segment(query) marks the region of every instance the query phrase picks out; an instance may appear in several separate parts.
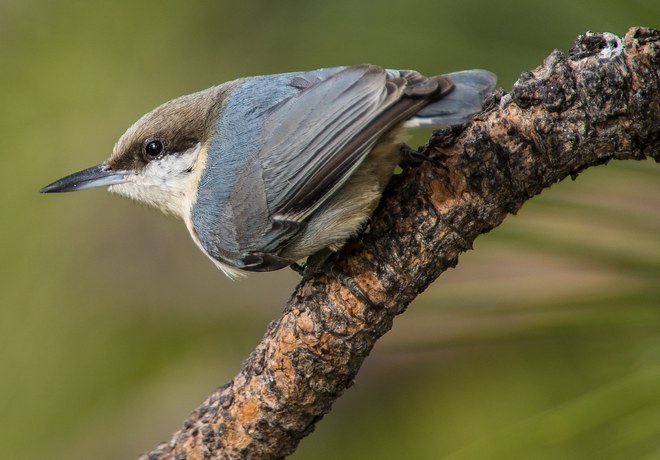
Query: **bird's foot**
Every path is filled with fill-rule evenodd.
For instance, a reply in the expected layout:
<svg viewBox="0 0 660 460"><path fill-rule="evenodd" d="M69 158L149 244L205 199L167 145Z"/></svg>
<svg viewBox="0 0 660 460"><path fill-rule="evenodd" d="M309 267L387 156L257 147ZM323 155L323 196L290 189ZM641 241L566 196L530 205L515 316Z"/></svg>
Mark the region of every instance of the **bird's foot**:
<svg viewBox="0 0 660 460"><path fill-rule="evenodd" d="M316 273L322 272L334 277L350 291L353 295L366 303L373 308L382 308L382 304L373 302L363 288L352 278L337 268L333 262L329 260L329 254L325 254L319 258L316 254L309 257L307 263L294 263L289 266L302 276L303 280L307 280Z"/></svg>

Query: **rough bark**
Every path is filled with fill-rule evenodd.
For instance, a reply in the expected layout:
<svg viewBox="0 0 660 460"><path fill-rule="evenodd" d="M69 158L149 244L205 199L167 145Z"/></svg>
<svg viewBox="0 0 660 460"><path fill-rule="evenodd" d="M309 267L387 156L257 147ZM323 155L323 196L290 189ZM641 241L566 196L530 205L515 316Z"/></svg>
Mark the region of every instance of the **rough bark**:
<svg viewBox="0 0 660 460"><path fill-rule="evenodd" d="M293 452L302 437L307 436L344 390L349 387L376 340L391 328L394 317L447 268L456 266L459 254L470 249L475 238L499 225L508 214L517 212L524 202L567 176L576 177L582 170L614 160L651 158L660 163L660 30L633 27L623 39L608 33L580 35L567 57L555 50L538 69L522 74L509 94L502 92L493 95L484 112L465 128L436 132L424 150L436 162L409 169L394 178L364 234L349 242L336 257L337 266L356 280L381 307L375 309L356 299L336 279L320 275L298 286L281 317L270 323L260 344L245 361L236 378L216 390L185 422L182 429L142 459L281 458Z"/></svg>

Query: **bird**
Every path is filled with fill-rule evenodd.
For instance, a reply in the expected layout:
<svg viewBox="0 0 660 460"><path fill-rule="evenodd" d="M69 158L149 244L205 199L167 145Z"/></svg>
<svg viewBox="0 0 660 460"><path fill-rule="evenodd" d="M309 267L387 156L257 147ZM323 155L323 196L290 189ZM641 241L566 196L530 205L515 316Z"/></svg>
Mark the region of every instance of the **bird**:
<svg viewBox="0 0 660 460"><path fill-rule="evenodd" d="M245 273L278 270L319 254L334 252L361 229L374 210L401 157L400 149L409 128L451 126L464 123L482 109L482 104L497 82L494 74L486 70L474 69L427 77L416 71L390 69L368 64L240 78L166 102L140 118L120 137L107 161L62 178L40 189L42 193L67 192L107 186L109 191L147 204L183 220L195 244L231 279Z"/></svg>

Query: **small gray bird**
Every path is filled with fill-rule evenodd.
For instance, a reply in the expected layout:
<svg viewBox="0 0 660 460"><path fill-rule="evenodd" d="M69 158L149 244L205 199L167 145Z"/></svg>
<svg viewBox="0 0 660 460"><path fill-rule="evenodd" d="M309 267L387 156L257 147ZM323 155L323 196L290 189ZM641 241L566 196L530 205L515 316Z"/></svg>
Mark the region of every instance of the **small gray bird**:
<svg viewBox="0 0 660 460"><path fill-rule="evenodd" d="M131 126L116 144L110 158L104 163L73 174L44 187L41 192L66 192L105 186L111 191L148 204L183 219L195 243L227 276L234 277L242 271L268 271L280 269L321 251L336 250L368 220L400 159L400 147L407 128L423 126L445 126L463 123L481 109L482 102L495 85L496 76L486 70L471 70L427 78L412 70L388 70L370 64L254 77L242 78L164 103Z"/></svg>

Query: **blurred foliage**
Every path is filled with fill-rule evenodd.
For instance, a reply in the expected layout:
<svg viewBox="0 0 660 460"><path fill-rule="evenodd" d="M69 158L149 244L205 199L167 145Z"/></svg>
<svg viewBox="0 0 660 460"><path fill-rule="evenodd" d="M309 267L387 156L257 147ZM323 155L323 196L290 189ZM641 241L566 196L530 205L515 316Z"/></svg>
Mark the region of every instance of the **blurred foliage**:
<svg viewBox="0 0 660 460"><path fill-rule="evenodd" d="M660 26L660 7L655 0L522 2L411 0L407 2L235 1L62 2L3 0L0 4L0 133L3 143L0 203L3 212L0 289L0 438L3 459L130 459L168 437L210 390L232 377L298 281L295 274L284 271L230 283L195 249L181 223L101 191L61 196L39 196L35 190L56 178L106 159L117 137L139 116L165 100L240 76L368 62L432 74L479 66L495 71L506 90L522 71L538 66L554 47L568 49L577 35L588 30L622 34L633 25ZM575 182L565 181L531 201L520 213L478 241L456 269L445 274L398 319L394 328L376 347L357 380L292 458L565 459L660 459L660 168L656 164L629 162L588 170Z"/></svg>

